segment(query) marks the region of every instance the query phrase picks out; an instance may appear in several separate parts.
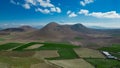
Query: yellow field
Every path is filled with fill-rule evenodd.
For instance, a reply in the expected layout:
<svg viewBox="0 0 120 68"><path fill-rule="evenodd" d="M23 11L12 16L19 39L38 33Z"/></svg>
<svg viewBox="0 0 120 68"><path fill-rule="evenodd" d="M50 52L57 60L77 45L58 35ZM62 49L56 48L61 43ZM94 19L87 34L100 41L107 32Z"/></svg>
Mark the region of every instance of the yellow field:
<svg viewBox="0 0 120 68"><path fill-rule="evenodd" d="M44 45L42 44L37 44L30 46L24 49L35 49L40 47Z"/></svg>
<svg viewBox="0 0 120 68"><path fill-rule="evenodd" d="M94 68L94 66L93 66L84 60L82 59L74 59L70 60L51 60L48 62L55 64L64 68Z"/></svg>
<svg viewBox="0 0 120 68"><path fill-rule="evenodd" d="M77 48L73 50L78 54L79 57L86 58L105 58L105 56L98 51L96 50L85 48Z"/></svg>

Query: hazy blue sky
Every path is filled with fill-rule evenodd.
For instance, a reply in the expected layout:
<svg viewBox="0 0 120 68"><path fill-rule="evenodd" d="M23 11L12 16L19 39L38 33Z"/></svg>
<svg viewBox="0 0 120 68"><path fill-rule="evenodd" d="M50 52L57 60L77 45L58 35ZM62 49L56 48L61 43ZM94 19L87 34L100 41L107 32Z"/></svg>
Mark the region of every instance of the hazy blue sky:
<svg viewBox="0 0 120 68"><path fill-rule="evenodd" d="M0 0L0 24L1 26L16 25L26 25L24 24L33 25L43 25L53 21L60 23L66 24L66 23L70 24L77 23L82 23L88 26L98 26L107 27L120 28L120 0Z"/></svg>

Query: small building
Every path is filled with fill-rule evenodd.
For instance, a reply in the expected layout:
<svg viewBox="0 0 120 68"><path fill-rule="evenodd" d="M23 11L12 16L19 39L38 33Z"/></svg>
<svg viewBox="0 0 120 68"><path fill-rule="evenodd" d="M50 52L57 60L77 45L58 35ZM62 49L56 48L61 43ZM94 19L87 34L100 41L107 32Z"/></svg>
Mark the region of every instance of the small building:
<svg viewBox="0 0 120 68"><path fill-rule="evenodd" d="M106 51L102 51L103 54L109 59L117 59L117 57L113 56L108 52Z"/></svg>

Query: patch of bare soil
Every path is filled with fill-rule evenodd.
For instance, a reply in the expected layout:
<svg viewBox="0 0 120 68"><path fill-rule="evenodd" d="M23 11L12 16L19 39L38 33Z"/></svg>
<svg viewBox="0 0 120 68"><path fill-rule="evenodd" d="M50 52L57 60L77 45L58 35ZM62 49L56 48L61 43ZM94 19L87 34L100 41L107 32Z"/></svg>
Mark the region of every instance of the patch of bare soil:
<svg viewBox="0 0 120 68"><path fill-rule="evenodd" d="M40 51L36 51L35 55L34 56L34 57L39 58L46 58L55 57L59 57L59 53L58 55L57 50L44 50Z"/></svg>

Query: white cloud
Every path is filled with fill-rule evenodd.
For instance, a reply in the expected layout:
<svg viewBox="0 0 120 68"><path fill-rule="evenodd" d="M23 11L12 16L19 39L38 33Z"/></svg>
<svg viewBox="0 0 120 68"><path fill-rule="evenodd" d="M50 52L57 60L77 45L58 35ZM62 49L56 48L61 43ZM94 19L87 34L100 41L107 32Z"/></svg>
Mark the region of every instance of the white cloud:
<svg viewBox="0 0 120 68"><path fill-rule="evenodd" d="M120 14L116 13L116 11L111 11L109 12L104 12L106 13L98 12L94 12L89 14L89 16L91 16L99 18L120 18Z"/></svg>
<svg viewBox="0 0 120 68"><path fill-rule="evenodd" d="M30 9L31 8L29 4L26 3L26 4L21 5L26 9Z"/></svg>
<svg viewBox="0 0 120 68"><path fill-rule="evenodd" d="M59 13L61 13L61 9L58 7L56 7L56 11Z"/></svg>
<svg viewBox="0 0 120 68"><path fill-rule="evenodd" d="M10 3L17 5L19 5L19 2L15 2L14 0L10 0Z"/></svg>
<svg viewBox="0 0 120 68"><path fill-rule="evenodd" d="M94 0L83 0L85 1L80 1L80 3L82 6L86 6L86 5L94 2Z"/></svg>
<svg viewBox="0 0 120 68"><path fill-rule="evenodd" d="M25 0L27 4L28 3L29 3L33 5L36 5L36 1L34 0Z"/></svg>
<svg viewBox="0 0 120 68"><path fill-rule="evenodd" d="M93 22L88 22L86 23L81 23L84 25L88 27L97 26L107 28L112 28L113 30L113 28L117 29L120 28L120 23L118 22L108 22L110 23L102 22L95 22L97 23ZM112 25L112 26L111 27L111 25Z"/></svg>
<svg viewBox="0 0 120 68"><path fill-rule="evenodd" d="M80 12L77 13L81 14L88 15L89 11L87 10L81 9Z"/></svg>
<svg viewBox="0 0 120 68"><path fill-rule="evenodd" d="M70 17L70 18L78 16L76 13L69 10L67 12L68 17Z"/></svg>
<svg viewBox="0 0 120 68"><path fill-rule="evenodd" d="M69 10L68 9L67 14L70 14L72 12Z"/></svg>
<svg viewBox="0 0 120 68"><path fill-rule="evenodd" d="M40 12L46 14L50 13L50 10L46 9L44 9L39 8L35 9L36 12Z"/></svg>
<svg viewBox="0 0 120 68"><path fill-rule="evenodd" d="M70 19L72 17L76 17L78 15L73 12L72 11L69 15Z"/></svg>
<svg viewBox="0 0 120 68"><path fill-rule="evenodd" d="M50 9L52 12L56 12L56 8L52 7L54 8L50 8Z"/></svg>
<svg viewBox="0 0 120 68"><path fill-rule="evenodd" d="M86 16L91 16L99 18L120 18L120 14L119 14L115 11L103 12L93 12L91 13L87 10L81 9L79 13L80 14L84 14Z"/></svg>
<svg viewBox="0 0 120 68"><path fill-rule="evenodd" d="M49 13L56 12L57 13L61 13L62 12L60 8L61 7L58 7L52 4L50 0L24 0L24 3L17 2L21 4L20 5L26 9L34 8L36 10L42 13L48 14ZM15 4L17 3L13 0L11 0L12 5L13 4ZM36 8L37 6L37 10Z"/></svg>
<svg viewBox="0 0 120 68"><path fill-rule="evenodd" d="M50 3L50 0L45 0L47 1L42 0L38 0L38 4L39 2L40 6L45 7L54 7L54 5Z"/></svg>
<svg viewBox="0 0 120 68"><path fill-rule="evenodd" d="M54 12L61 13L61 9L58 7L53 7L49 9L51 10L49 11Z"/></svg>

